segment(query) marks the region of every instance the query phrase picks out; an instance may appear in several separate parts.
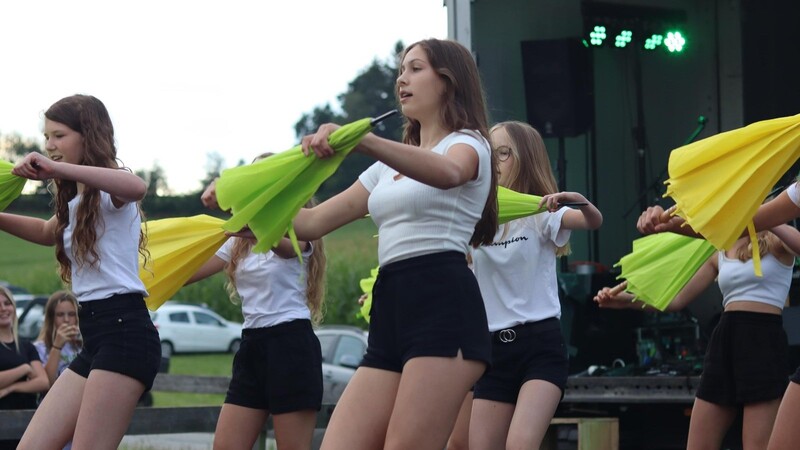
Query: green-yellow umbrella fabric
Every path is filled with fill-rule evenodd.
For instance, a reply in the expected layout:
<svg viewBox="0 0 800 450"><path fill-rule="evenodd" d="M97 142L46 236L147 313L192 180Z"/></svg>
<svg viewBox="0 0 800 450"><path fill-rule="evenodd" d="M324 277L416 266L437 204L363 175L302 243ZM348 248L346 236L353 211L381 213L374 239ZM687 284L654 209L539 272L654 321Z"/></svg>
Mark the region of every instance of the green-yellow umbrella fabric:
<svg viewBox="0 0 800 450"><path fill-rule="evenodd" d="M716 250L712 244L706 240L665 232L650 235L634 240L632 252L622 257L615 267L621 267L622 271L618 278L627 280L626 290L631 293L639 300L663 311L698 270Z"/></svg>
<svg viewBox="0 0 800 450"><path fill-rule="evenodd" d="M362 279L358 282L363 293L366 294L366 298L360 308L360 314L357 316L364 319L368 324L370 321L370 314L372 299L372 291L379 271L379 267L376 267L370 271L370 276Z"/></svg>
<svg viewBox="0 0 800 450"><path fill-rule="evenodd" d="M520 193L498 185L498 215L499 223L502 224L513 220L547 211L547 209L538 207L543 197L534 195Z"/></svg>
<svg viewBox="0 0 800 450"><path fill-rule="evenodd" d="M671 196L676 202L675 213L684 219L692 228L719 249L729 249L747 227L753 246L754 263L756 274L761 276L759 252L752 219L759 207L778 181L800 157L800 114L793 116L761 121L744 127L716 135L676 149L671 152L668 165L669 179L665 182L668 186L665 196Z"/></svg>
<svg viewBox="0 0 800 450"><path fill-rule="evenodd" d="M228 238L222 228L224 220L204 214L190 217L172 218L148 221L141 226L147 233L147 246L150 256L147 266L143 266L144 260L140 255L139 275L145 286L149 295L145 300L148 309L154 311L173 296L216 252Z"/></svg>
<svg viewBox="0 0 800 450"><path fill-rule="evenodd" d="M231 211L232 217L222 226L226 231L236 232L248 225L258 241L253 248L253 252L265 252L273 247L288 233L299 256L300 252L292 227L292 220L318 189L321 183L334 173L343 160L373 127L372 119L365 118L340 127L329 136L329 143L337 152L327 159L319 159L313 153L308 156L303 155L300 145L251 164L223 171L216 185L217 200L221 209Z"/></svg>
<svg viewBox="0 0 800 450"><path fill-rule="evenodd" d="M0 159L0 211L5 210L11 202L17 198L21 193L27 180L26 178L15 176L11 172L15 165L9 162Z"/></svg>

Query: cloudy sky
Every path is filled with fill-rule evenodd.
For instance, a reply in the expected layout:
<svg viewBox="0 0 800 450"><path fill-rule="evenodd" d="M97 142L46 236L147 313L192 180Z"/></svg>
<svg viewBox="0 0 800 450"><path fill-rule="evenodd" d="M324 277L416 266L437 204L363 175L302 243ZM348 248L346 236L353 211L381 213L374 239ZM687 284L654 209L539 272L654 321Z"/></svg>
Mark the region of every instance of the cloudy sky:
<svg viewBox="0 0 800 450"><path fill-rule="evenodd" d="M164 168L170 188L177 193L199 190L210 152L222 154L228 167L266 151L282 151L296 144L293 127L302 114L328 102L336 105L336 96L346 90L347 84L375 59L388 60L398 39L407 44L428 37L447 38L446 9L440 0L334 0L276 1L141 0L134 2L75 0L16 0L0 2L2 61L0 76L0 135L15 133L41 141L42 112L57 99L77 93L91 94L101 99L109 110L115 126L119 156L132 169L151 169L156 162Z"/></svg>

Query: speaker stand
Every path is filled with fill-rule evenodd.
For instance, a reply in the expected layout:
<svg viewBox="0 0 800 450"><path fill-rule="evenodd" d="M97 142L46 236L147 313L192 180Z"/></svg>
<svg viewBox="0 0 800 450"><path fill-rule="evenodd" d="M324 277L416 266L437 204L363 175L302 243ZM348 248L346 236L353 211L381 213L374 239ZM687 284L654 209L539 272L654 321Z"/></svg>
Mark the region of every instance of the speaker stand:
<svg viewBox="0 0 800 450"><path fill-rule="evenodd" d="M558 138L558 151L557 162L558 184L558 188L560 192L566 191L566 179L567 175L566 166L566 154L565 141L564 137L559 135ZM564 255L560 257L561 272L564 273L568 272L568 257Z"/></svg>

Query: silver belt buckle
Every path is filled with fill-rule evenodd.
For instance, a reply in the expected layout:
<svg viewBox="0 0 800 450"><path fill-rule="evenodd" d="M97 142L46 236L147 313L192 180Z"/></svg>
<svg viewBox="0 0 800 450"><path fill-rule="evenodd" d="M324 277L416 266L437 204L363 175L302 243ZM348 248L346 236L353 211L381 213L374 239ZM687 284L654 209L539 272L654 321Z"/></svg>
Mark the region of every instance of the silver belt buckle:
<svg viewBox="0 0 800 450"><path fill-rule="evenodd" d="M498 332L499 340L504 343L508 343L513 342L516 338L516 334L515 330L511 329L505 329Z"/></svg>

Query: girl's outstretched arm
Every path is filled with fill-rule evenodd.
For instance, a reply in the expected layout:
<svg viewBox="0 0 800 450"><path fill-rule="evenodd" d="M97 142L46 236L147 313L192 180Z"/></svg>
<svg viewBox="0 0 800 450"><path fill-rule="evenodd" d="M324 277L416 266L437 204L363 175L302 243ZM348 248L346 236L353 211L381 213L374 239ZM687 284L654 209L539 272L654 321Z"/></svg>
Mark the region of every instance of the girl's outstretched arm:
<svg viewBox="0 0 800 450"><path fill-rule="evenodd" d="M301 209L293 221L293 227L299 241L312 241L318 239L348 223L352 222L367 215L369 192L359 180L344 191L314 207Z"/></svg>
<svg viewBox="0 0 800 450"><path fill-rule="evenodd" d="M79 165L53 161L38 153L30 153L11 170L13 174L30 179L41 180L56 178L74 181L98 189L111 195L115 205L119 207L126 203L138 201L145 197L147 189L146 183L138 176L126 170Z"/></svg>
<svg viewBox="0 0 800 450"><path fill-rule="evenodd" d="M360 142L356 150L382 162L401 174L427 185L441 189L448 189L462 185L477 177L479 157L473 147L464 143L456 143L443 155L414 146L379 137L369 132ZM328 136L340 126L333 124L323 124L314 135L305 136L302 140L303 151L307 154L312 151L320 158L330 157L334 152L328 142Z"/></svg>
<svg viewBox="0 0 800 450"><path fill-rule="evenodd" d="M0 213L0 230L1 230L20 238L40 245L51 246L55 245L55 234L57 222L55 215L48 220L7 213Z"/></svg>
<svg viewBox="0 0 800 450"><path fill-rule="evenodd" d="M603 219L601 212L581 194L576 192L558 192L560 193L550 194L543 196L539 206L545 206L551 211L559 210L559 204L566 203L585 203L585 205L578 206L577 209L570 209L564 213L561 220L563 228L574 230L593 230L598 228L602 225Z"/></svg>

